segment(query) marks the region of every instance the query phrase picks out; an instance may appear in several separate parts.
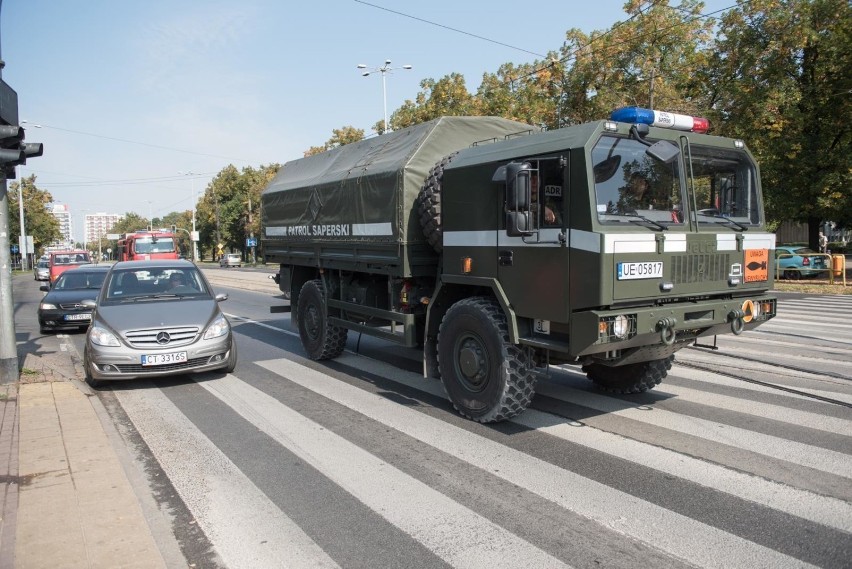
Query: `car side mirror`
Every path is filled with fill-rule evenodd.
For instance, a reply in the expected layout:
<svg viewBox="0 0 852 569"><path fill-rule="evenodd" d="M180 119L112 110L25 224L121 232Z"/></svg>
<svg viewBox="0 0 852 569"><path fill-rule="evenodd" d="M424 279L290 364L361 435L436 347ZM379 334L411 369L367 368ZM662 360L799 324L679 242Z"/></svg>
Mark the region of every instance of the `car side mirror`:
<svg viewBox="0 0 852 569"><path fill-rule="evenodd" d="M89 299L83 299L80 304L85 308L89 308L92 309L96 308L97 304L95 300Z"/></svg>
<svg viewBox="0 0 852 569"><path fill-rule="evenodd" d="M221 302L226 300L228 299L228 295L224 293L219 293L215 295L215 299L217 302Z"/></svg>
<svg viewBox="0 0 852 569"><path fill-rule="evenodd" d="M40 291L49 292L50 290L50 286L48 285L41 285L39 288Z"/></svg>

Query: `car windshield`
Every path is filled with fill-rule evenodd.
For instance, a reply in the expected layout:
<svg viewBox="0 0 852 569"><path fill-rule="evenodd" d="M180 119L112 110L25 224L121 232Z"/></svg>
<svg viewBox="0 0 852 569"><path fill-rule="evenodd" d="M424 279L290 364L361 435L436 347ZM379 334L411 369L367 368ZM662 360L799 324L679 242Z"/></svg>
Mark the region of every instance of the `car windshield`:
<svg viewBox="0 0 852 569"><path fill-rule="evenodd" d="M196 268L157 267L157 268L113 270L107 286L106 295L104 302L145 301L174 299L178 298L207 299L211 298L211 294L199 272Z"/></svg>
<svg viewBox="0 0 852 569"><path fill-rule="evenodd" d="M49 268L49 264L48 261L39 261L37 265L38 268Z"/></svg>
<svg viewBox="0 0 852 569"><path fill-rule="evenodd" d="M818 252L813 250L809 248L798 248L791 251L794 253L800 255L819 254Z"/></svg>
<svg viewBox="0 0 852 569"><path fill-rule="evenodd" d="M63 273L58 277L53 287L56 290L71 290L94 289L100 289L103 283L106 273L105 271L93 272L89 272L77 270L71 270Z"/></svg>

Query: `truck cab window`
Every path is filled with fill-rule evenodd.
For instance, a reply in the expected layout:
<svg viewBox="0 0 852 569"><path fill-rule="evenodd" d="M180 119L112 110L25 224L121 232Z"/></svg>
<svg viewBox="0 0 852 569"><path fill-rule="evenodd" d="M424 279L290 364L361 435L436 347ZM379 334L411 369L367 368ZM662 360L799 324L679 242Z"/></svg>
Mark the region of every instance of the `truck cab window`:
<svg viewBox="0 0 852 569"><path fill-rule="evenodd" d="M635 140L608 136L603 136L592 151L597 213L598 221L608 223L624 223L641 216L660 224L683 224L683 200L679 171L679 160L667 164L655 159L646 152L648 147Z"/></svg>
<svg viewBox="0 0 852 569"><path fill-rule="evenodd" d="M564 214L564 197L562 173L558 160L548 160L532 161L534 169L531 175L531 183L533 212L537 217L539 227L553 226L562 226Z"/></svg>
<svg viewBox="0 0 852 569"><path fill-rule="evenodd" d="M755 225L760 224L760 208L756 183L756 169L746 153L740 150L713 148L692 145L691 150L695 192L698 211L696 220L700 223L720 223L720 217L732 220L740 224Z"/></svg>

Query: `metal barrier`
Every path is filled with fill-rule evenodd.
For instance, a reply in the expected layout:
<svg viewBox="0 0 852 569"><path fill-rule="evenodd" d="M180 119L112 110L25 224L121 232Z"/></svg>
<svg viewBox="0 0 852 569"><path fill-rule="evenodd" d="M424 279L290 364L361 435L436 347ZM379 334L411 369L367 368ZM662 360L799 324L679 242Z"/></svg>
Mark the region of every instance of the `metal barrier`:
<svg viewBox="0 0 852 569"><path fill-rule="evenodd" d="M835 284L835 278L837 277L841 279L844 286L846 286L845 255L833 255L821 253L808 253L804 254L788 253L776 254L776 278L780 279L785 278L791 280L797 280L803 277L817 277L821 276L828 279L830 284ZM781 267L781 260L787 258L792 258L799 257L811 259L809 265ZM814 268L814 259L823 259L822 267Z"/></svg>

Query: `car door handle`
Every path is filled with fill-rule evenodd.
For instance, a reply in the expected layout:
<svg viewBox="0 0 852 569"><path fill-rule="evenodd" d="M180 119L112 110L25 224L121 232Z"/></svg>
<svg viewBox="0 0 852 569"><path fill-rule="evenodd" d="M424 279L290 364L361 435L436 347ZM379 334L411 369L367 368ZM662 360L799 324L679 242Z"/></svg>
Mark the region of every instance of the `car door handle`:
<svg viewBox="0 0 852 569"><path fill-rule="evenodd" d="M502 250L498 252L499 258L499 266L513 266L513 251L509 250Z"/></svg>

